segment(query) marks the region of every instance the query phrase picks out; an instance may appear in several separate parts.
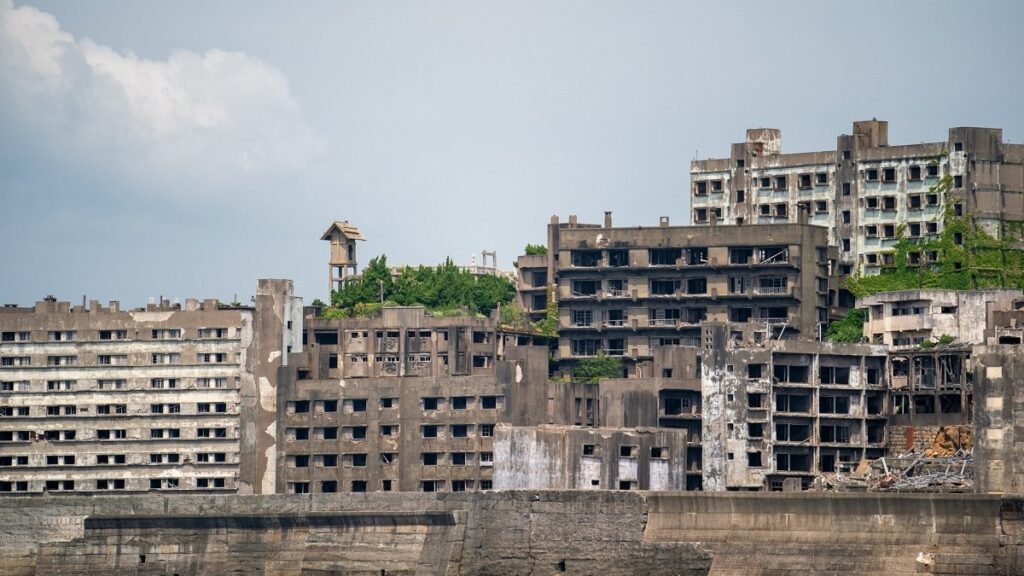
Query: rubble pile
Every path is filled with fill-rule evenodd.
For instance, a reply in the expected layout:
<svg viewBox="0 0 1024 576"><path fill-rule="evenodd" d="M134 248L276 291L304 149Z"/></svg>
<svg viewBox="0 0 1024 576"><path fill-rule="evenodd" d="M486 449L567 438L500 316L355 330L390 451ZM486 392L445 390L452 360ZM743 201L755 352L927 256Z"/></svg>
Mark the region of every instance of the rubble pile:
<svg viewBox="0 0 1024 576"><path fill-rule="evenodd" d="M974 482L973 437L969 426L950 426L939 429L931 446L919 454L914 449L895 457L884 457L873 461L863 460L854 468L849 464L844 467L838 467L837 472L819 477L816 484L819 489L834 491L909 492L973 492Z"/></svg>

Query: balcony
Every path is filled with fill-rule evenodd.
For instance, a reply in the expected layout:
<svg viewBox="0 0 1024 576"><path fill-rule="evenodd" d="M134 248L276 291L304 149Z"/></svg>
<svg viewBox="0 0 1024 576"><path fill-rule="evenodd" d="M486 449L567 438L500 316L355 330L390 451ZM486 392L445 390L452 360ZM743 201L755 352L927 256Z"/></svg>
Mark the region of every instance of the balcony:
<svg viewBox="0 0 1024 576"><path fill-rule="evenodd" d="M754 287L752 291L753 295L762 296L788 296L792 294L791 288L787 286L761 286L759 287Z"/></svg>

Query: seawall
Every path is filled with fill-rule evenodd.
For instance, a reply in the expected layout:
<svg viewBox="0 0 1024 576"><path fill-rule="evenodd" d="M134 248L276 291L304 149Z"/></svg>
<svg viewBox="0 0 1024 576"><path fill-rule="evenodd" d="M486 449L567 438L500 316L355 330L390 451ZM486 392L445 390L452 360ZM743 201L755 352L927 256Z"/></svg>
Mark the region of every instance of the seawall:
<svg viewBox="0 0 1024 576"><path fill-rule="evenodd" d="M986 574L1024 574L1024 499L969 495L818 494L496 491L448 494L396 493L278 496L155 495L112 497L55 496L4 498L0 518L0 575L64 574L75 575L245 575L550 574L778 575L785 574Z"/></svg>

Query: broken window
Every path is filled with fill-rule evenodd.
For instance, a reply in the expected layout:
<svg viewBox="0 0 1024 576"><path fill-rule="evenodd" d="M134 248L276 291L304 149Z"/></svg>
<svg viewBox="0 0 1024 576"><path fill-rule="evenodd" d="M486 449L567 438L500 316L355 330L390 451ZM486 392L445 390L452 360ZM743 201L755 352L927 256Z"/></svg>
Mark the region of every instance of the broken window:
<svg viewBox="0 0 1024 576"><path fill-rule="evenodd" d="M708 248L703 247L688 248L689 261L689 265L700 265L708 263Z"/></svg>
<svg viewBox="0 0 1024 576"><path fill-rule="evenodd" d="M819 366L819 378L821 384L832 384L849 385L850 367Z"/></svg>
<svg viewBox="0 0 1024 576"><path fill-rule="evenodd" d="M878 227L875 225L866 225L864 228L865 237L870 238L878 238Z"/></svg>
<svg viewBox="0 0 1024 576"><path fill-rule="evenodd" d="M935 397L930 394L924 395L920 394L918 395L914 395L913 399L914 405L914 414L935 414Z"/></svg>
<svg viewBox="0 0 1024 576"><path fill-rule="evenodd" d="M808 189L812 187L812 174L800 174L798 177L798 187L801 189Z"/></svg>
<svg viewBox="0 0 1024 576"><path fill-rule="evenodd" d="M908 224L908 235L912 238L921 236L921 227L920 223L914 223Z"/></svg>
<svg viewBox="0 0 1024 576"><path fill-rule="evenodd" d="M629 265L629 254L628 250L618 250L608 250L608 265L611 267L621 267ZM546 272L545 274L545 285L546 283Z"/></svg>
<svg viewBox="0 0 1024 576"><path fill-rule="evenodd" d="M571 253L571 257L572 265L578 267L596 267L601 259L601 252L598 250L573 250Z"/></svg>
<svg viewBox="0 0 1024 576"><path fill-rule="evenodd" d="M877 210L879 207L879 201L878 197L869 196L864 199L865 203L865 208L868 210Z"/></svg>
<svg viewBox="0 0 1024 576"><path fill-rule="evenodd" d="M869 169L865 171L865 180L870 181L877 181L879 178L879 171L876 169Z"/></svg>
<svg viewBox="0 0 1024 576"><path fill-rule="evenodd" d="M755 452L747 452L748 462L748 466L753 467L762 467L762 453L759 451Z"/></svg>
<svg viewBox="0 0 1024 576"><path fill-rule="evenodd" d="M922 195L918 194L908 195L908 209L913 210L920 210L923 206L923 199Z"/></svg>
<svg viewBox="0 0 1024 576"><path fill-rule="evenodd" d="M600 281L592 280L577 280L572 282L571 287L572 296L582 297L595 296L600 288Z"/></svg>
<svg viewBox="0 0 1024 576"><path fill-rule="evenodd" d="M730 248L730 264L749 264L753 260L753 248Z"/></svg>
<svg viewBox="0 0 1024 576"><path fill-rule="evenodd" d="M896 172L895 168L884 168L882 171L882 181L886 183L892 183L896 181Z"/></svg>
<svg viewBox="0 0 1024 576"><path fill-rule="evenodd" d="M593 323L593 310L577 310L575 309L570 311L572 326L577 327L590 327Z"/></svg>
<svg viewBox="0 0 1024 576"><path fill-rule="evenodd" d="M909 167L909 181L917 181L921 180L922 171L921 170L921 166L917 165L913 165Z"/></svg>
<svg viewBox="0 0 1024 576"><path fill-rule="evenodd" d="M883 238L887 239L891 239L895 238L896 232L896 226L893 224L885 224L883 227Z"/></svg>
<svg viewBox="0 0 1024 576"><path fill-rule="evenodd" d="M678 248L658 248L649 250L649 261L650 265L668 265L675 266L682 255L682 249Z"/></svg>
<svg viewBox="0 0 1024 576"><path fill-rule="evenodd" d="M769 177L761 177L760 180L760 188L765 189L767 189L771 187L771 178Z"/></svg>
<svg viewBox="0 0 1024 576"><path fill-rule="evenodd" d="M774 189L778 191L788 190L788 177L784 175L776 176L774 181L775 183Z"/></svg>
<svg viewBox="0 0 1024 576"><path fill-rule="evenodd" d="M659 295L663 296L668 295L674 295L679 290L680 282L679 280L660 279L652 279L650 282L650 293L655 296Z"/></svg>
<svg viewBox="0 0 1024 576"><path fill-rule="evenodd" d="M707 282L706 278L692 278L687 280L687 294L703 294L707 293Z"/></svg>
<svg viewBox="0 0 1024 576"><path fill-rule="evenodd" d="M815 209L816 213L827 213L827 201L823 200L815 201Z"/></svg>
<svg viewBox="0 0 1024 576"><path fill-rule="evenodd" d="M810 439L810 425L803 423L775 422L776 440L786 442L802 442Z"/></svg>
<svg viewBox="0 0 1024 576"><path fill-rule="evenodd" d="M737 203L741 203L745 201L745 193L743 189L737 189L736 191L736 195L735 200Z"/></svg>
<svg viewBox="0 0 1024 576"><path fill-rule="evenodd" d="M958 175L954 176L954 187L957 188L962 188L963 186L963 176L961 175Z"/></svg>
<svg viewBox="0 0 1024 576"><path fill-rule="evenodd" d="M842 222L848 225L851 221L851 213L849 210L846 210L842 211Z"/></svg>
<svg viewBox="0 0 1024 576"><path fill-rule="evenodd" d="M819 411L824 414L850 414L850 397L846 396L822 396L819 401L820 406Z"/></svg>
<svg viewBox="0 0 1024 576"><path fill-rule="evenodd" d="M798 413L806 413L810 411L811 399L809 395L799 394L794 394L776 393L775 398L775 408L777 412Z"/></svg>
<svg viewBox="0 0 1024 576"><path fill-rule="evenodd" d="M695 187L694 194L700 196L707 195L708 191L707 181L696 181L695 183Z"/></svg>
<svg viewBox="0 0 1024 576"><path fill-rule="evenodd" d="M758 439L763 437L763 423L757 422L748 422L748 437L752 439Z"/></svg>
<svg viewBox="0 0 1024 576"><path fill-rule="evenodd" d="M939 166L935 163L930 163L927 167L926 173L929 178L933 178L938 176L939 172Z"/></svg>
<svg viewBox="0 0 1024 576"><path fill-rule="evenodd" d="M771 206L768 204L759 204L759 215L767 217L771 215Z"/></svg>
<svg viewBox="0 0 1024 576"><path fill-rule="evenodd" d="M883 196L882 199L882 211L896 211L896 198L893 196Z"/></svg>
<svg viewBox="0 0 1024 576"><path fill-rule="evenodd" d="M824 172L815 173L816 185L827 185L828 181L828 174Z"/></svg>
<svg viewBox="0 0 1024 576"><path fill-rule="evenodd" d="M774 216L777 217L783 218L787 217L788 212L788 208L787 204L780 203L775 205L774 210Z"/></svg>
<svg viewBox="0 0 1024 576"><path fill-rule="evenodd" d="M717 193L723 191L723 181L720 179L716 180L713 180L710 182L711 186L711 191Z"/></svg>

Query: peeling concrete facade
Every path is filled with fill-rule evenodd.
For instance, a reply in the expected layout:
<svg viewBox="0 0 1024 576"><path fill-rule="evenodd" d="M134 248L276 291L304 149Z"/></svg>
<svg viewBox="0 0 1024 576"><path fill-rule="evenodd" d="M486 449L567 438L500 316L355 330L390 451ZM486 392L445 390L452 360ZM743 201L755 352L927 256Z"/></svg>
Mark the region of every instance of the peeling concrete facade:
<svg viewBox="0 0 1024 576"><path fill-rule="evenodd" d="M867 308L868 317L864 327L864 334L871 342L898 348L916 347L925 340L937 341L941 336L950 336L962 343L984 343L995 336L993 313L1010 310L1015 300L1024 296L1024 291L1013 289L996 289L967 291L947 290L926 290L922 289L881 293L857 300L856 308Z"/></svg>
<svg viewBox="0 0 1024 576"><path fill-rule="evenodd" d="M704 490L782 490L787 480L805 490L819 473L835 471L838 467L885 455L887 441L888 385L885 375L886 348L878 346L797 341L774 341L761 347L729 347L724 325L706 324L702 362L703 452Z"/></svg>
<svg viewBox="0 0 1024 576"><path fill-rule="evenodd" d="M892 264L885 253L894 247L898 225L907 223L906 236L913 238L930 238L942 231L943 215L948 207L957 215L971 215L976 222L998 238L1001 220L1024 221L1024 145L1003 143L1001 129L962 127L949 129L947 141L912 145L888 146L888 122L874 120L854 122L851 134L838 136L836 150L782 154L780 129L748 130L745 142L732 145L729 158L696 160L691 163L691 223L696 224L756 224L798 221L802 212L812 224L828 227L830 244L839 249L839 274L876 274ZM935 193L929 190L945 176L951 177L953 186L948 193Z"/></svg>
<svg viewBox="0 0 1024 576"><path fill-rule="evenodd" d="M526 427L500 425L496 430L494 488L502 490L520 489L567 490L686 490L686 432L681 430L646 428L589 428L549 425Z"/></svg>

